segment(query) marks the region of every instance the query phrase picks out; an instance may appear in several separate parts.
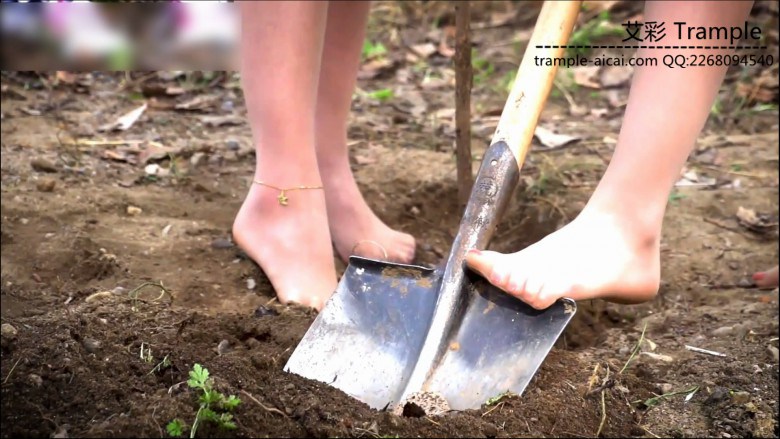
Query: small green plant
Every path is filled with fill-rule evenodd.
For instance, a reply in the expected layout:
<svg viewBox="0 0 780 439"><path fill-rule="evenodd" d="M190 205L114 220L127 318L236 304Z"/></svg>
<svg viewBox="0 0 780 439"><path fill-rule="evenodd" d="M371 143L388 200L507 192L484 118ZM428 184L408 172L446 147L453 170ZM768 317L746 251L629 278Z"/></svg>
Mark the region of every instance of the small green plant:
<svg viewBox="0 0 780 439"><path fill-rule="evenodd" d="M161 372L168 368L172 365L172 362L169 357L168 353L160 362L156 364L154 368L149 372L149 375L159 372Z"/></svg>
<svg viewBox="0 0 780 439"><path fill-rule="evenodd" d="M670 203L674 203L679 200L683 199L687 197L686 195L678 192L672 192L669 196L669 201Z"/></svg>
<svg viewBox="0 0 780 439"><path fill-rule="evenodd" d="M386 47L380 42L375 43L369 40L365 40L362 51L362 57L366 60L383 56L387 53Z"/></svg>
<svg viewBox="0 0 780 439"><path fill-rule="evenodd" d="M508 397L513 395L510 391L506 391L504 392L499 394L487 400L486 405L487 406L491 406L496 404L502 400Z"/></svg>
<svg viewBox="0 0 780 439"><path fill-rule="evenodd" d="M476 49L472 49L472 67L474 71L473 80L473 84L480 84L486 81L493 73L495 69L494 65L489 61L485 59L478 56Z"/></svg>
<svg viewBox="0 0 780 439"><path fill-rule="evenodd" d="M609 36L622 36L624 31L621 27L613 25L609 21L610 17L608 11L603 11L595 18L587 22L580 28L573 32L568 43L569 46L588 46L592 45L594 40ZM572 56L585 53L590 49L580 48L569 48L567 51L569 56Z"/></svg>
<svg viewBox="0 0 780 439"><path fill-rule="evenodd" d="M184 432L185 426L183 421L179 419L175 419L171 421L166 425L166 430L169 436L174 437L181 437Z"/></svg>
<svg viewBox="0 0 780 439"><path fill-rule="evenodd" d="M392 99L394 96L392 89L387 88L381 89L366 93L368 97L381 101L386 101Z"/></svg>
<svg viewBox="0 0 780 439"><path fill-rule="evenodd" d="M203 422L213 422L220 428L226 430L233 430L237 428L231 413L242 401L234 395L227 396L213 389L209 370L196 363L189 373L188 386L193 389L198 389L202 392L199 398L199 408L190 430L190 438L194 438L199 425ZM176 436L172 432L181 435L185 427L181 420L175 419L168 424L166 428L171 436Z"/></svg>

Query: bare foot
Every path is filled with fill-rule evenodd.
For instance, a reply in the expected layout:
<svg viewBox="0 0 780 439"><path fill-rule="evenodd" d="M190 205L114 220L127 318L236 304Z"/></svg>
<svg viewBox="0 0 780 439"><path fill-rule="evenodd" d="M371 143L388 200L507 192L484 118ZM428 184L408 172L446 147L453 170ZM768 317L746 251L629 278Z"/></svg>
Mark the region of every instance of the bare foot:
<svg viewBox="0 0 780 439"><path fill-rule="evenodd" d="M568 225L522 251L512 254L472 250L467 255L467 265L481 274L494 285L515 296L537 309L546 309L562 296L578 300L600 298L625 303L634 303L650 300L658 291L660 279L660 250L658 234L642 233L634 223L620 220L614 216L591 210L583 213Z"/></svg>
<svg viewBox="0 0 780 439"><path fill-rule="evenodd" d="M411 235L393 230L377 217L367 204L358 188L348 164L344 166L334 166L320 170L325 187L325 192L331 236L337 251L341 258L347 263L350 255L355 255L401 263L411 263L415 254L415 240Z"/></svg>
<svg viewBox="0 0 780 439"><path fill-rule="evenodd" d="M328 226L324 196L322 190L304 190L287 192L288 204L284 206L280 205L277 190L253 184L233 223L233 239L263 270L271 282L281 303L293 302L320 310L333 293L337 285L336 273Z"/></svg>
<svg viewBox="0 0 780 439"><path fill-rule="evenodd" d="M768 271L762 272L758 272L753 275L753 279L758 287L761 289L773 289L778 287L778 266L776 266Z"/></svg>

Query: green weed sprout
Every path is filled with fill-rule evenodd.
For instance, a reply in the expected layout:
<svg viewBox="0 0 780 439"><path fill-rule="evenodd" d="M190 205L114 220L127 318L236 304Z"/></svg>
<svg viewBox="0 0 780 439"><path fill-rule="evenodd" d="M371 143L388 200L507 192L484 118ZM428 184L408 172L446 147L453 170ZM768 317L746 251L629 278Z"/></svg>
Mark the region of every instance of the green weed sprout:
<svg viewBox="0 0 780 439"><path fill-rule="evenodd" d="M202 392L199 398L199 408L190 431L190 438L194 438L199 425L203 422L211 422L217 424L219 428L226 430L233 430L237 428L231 413L242 401L234 395L226 396L212 388L212 380L207 369L196 363L189 373L188 386L193 389L198 389ZM184 425L180 420L175 419L166 426L169 435L176 437L183 433Z"/></svg>

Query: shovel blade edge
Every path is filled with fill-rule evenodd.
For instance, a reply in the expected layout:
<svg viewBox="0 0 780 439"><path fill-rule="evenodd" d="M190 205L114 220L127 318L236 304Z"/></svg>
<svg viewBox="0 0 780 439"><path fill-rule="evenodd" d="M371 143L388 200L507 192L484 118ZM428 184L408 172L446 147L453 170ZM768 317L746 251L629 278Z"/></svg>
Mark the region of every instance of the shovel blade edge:
<svg viewBox="0 0 780 439"><path fill-rule="evenodd" d="M434 270L417 266L390 263L352 256L334 294L312 324L286 364L283 370L326 383L367 404L374 409L382 409L395 404L416 362L430 323L438 294L438 280Z"/></svg>

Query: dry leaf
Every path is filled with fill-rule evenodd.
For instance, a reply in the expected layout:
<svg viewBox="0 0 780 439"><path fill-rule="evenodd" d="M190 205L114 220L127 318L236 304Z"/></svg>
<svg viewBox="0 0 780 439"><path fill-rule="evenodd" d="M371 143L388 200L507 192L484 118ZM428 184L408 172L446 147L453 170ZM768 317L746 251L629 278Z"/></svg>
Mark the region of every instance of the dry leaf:
<svg viewBox="0 0 780 439"><path fill-rule="evenodd" d="M116 161L125 162L131 161L126 153L112 150L111 149L103 150L103 158Z"/></svg>
<svg viewBox="0 0 780 439"><path fill-rule="evenodd" d="M166 147L158 142L150 141L145 146L138 156L138 162L146 166L150 161L159 160L166 158L171 154L178 152L177 148Z"/></svg>
<svg viewBox="0 0 780 439"><path fill-rule="evenodd" d="M443 56L449 58L453 57L455 54L455 49L448 45L447 40L449 36L454 38L455 34L455 26L447 26L442 29L441 36L438 47L438 53Z"/></svg>
<svg viewBox="0 0 780 439"><path fill-rule="evenodd" d="M381 74L389 71L397 64L392 60L386 57L374 59L362 65L358 74L358 79L371 79L375 78Z"/></svg>
<svg viewBox="0 0 780 439"><path fill-rule="evenodd" d="M632 67L628 66L607 66L601 71L600 78L600 82L603 86L608 88L620 86L627 82L631 77L633 73Z"/></svg>
<svg viewBox="0 0 780 439"><path fill-rule="evenodd" d="M776 220L774 221L770 219L768 215L759 215L752 209L747 209L740 206L736 214L739 224L751 231L758 233L767 233L777 228L778 224Z"/></svg>
<svg viewBox="0 0 780 439"><path fill-rule="evenodd" d="M573 69L573 74L575 83L581 86L590 88L599 89L601 88L601 85L596 81L596 77L600 68L599 66L581 66Z"/></svg>
<svg viewBox="0 0 780 439"><path fill-rule="evenodd" d="M147 103L145 103L137 108L129 112L118 118L115 122L101 126L98 131L103 131L118 130L125 131L132 127L135 123L141 116L147 108Z"/></svg>
<svg viewBox="0 0 780 439"><path fill-rule="evenodd" d="M434 44L430 43L424 43L420 44L412 45L410 48L415 54L425 59L429 57L437 52L437 48Z"/></svg>
<svg viewBox="0 0 780 439"><path fill-rule="evenodd" d="M204 116L200 117L200 121L206 126L215 127L230 125L240 125L244 123L244 119L240 117L232 115L228 115L224 116Z"/></svg>
<svg viewBox="0 0 780 439"><path fill-rule="evenodd" d="M376 160L374 157L370 157L358 154L354 156L356 164L361 165L371 164L376 162Z"/></svg>
<svg viewBox="0 0 780 439"><path fill-rule="evenodd" d="M695 170L685 170L681 179L677 182L675 184L676 187L694 186L711 186L715 185L717 181L715 178L701 177L697 174Z"/></svg>
<svg viewBox="0 0 780 439"><path fill-rule="evenodd" d="M562 134L557 134L548 129L538 125L535 130L534 134L541 144L551 149L560 148L575 141L580 140L579 137Z"/></svg>
<svg viewBox="0 0 780 439"><path fill-rule="evenodd" d="M175 109L179 110L192 111L201 111L209 109L217 104L218 99L219 101L219 96L209 95L201 95L189 100L179 104L175 105Z"/></svg>
<svg viewBox="0 0 780 439"><path fill-rule="evenodd" d="M64 71L57 71L55 77L57 81L67 84L74 84L78 78L76 74Z"/></svg>

